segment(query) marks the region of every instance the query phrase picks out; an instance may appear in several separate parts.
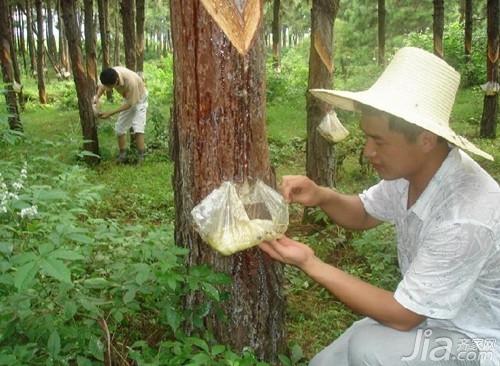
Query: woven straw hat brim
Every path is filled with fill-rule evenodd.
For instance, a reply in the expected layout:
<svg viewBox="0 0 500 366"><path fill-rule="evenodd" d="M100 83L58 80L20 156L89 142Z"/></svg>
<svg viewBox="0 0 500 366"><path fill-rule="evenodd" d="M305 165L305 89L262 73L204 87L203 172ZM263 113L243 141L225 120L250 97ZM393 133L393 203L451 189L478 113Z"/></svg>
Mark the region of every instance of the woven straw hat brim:
<svg viewBox="0 0 500 366"><path fill-rule="evenodd" d="M399 117L406 121L421 127L437 135L442 137L446 140L464 150L489 160L494 160L492 156L477 147L465 138L457 134L451 129L445 126L438 124L431 120L426 120L398 107L398 105L385 100L378 95L374 95L370 90L355 92L321 89L310 89L311 94L323 101L335 107L349 111L357 111L356 102L363 104Z"/></svg>

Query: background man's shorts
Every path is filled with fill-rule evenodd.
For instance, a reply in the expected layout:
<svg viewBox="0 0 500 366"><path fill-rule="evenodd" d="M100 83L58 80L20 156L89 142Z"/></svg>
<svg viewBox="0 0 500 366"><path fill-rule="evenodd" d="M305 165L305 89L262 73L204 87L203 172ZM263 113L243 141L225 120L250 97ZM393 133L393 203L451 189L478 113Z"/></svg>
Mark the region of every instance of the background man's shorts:
<svg viewBox="0 0 500 366"><path fill-rule="evenodd" d="M115 125L115 131L118 136L125 134L132 126L134 133L144 133L148 103L148 94L146 93L142 99L134 106L124 111L120 112L118 119Z"/></svg>

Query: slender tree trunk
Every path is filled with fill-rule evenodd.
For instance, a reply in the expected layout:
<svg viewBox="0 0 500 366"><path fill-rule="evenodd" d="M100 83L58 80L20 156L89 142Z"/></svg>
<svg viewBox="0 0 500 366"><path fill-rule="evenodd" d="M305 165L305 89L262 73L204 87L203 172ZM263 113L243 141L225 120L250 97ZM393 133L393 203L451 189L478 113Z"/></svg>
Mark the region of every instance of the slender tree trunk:
<svg viewBox="0 0 500 366"><path fill-rule="evenodd" d="M285 346L284 327L284 300L282 292L282 266L272 260L257 249L251 249L225 258L211 250L192 229L190 213L192 207L225 180L242 181L248 177L259 178L274 185L274 177L269 164L268 148L265 127L265 54L262 42L262 2L257 2L261 10L252 12L249 16L260 17L258 32L247 55L242 57L228 40L198 0L170 0L174 61L174 90L175 98L173 118L174 155L175 163L176 242L190 248L188 266L207 262L217 270L232 274L233 280L228 290L231 295L222 305L227 318L226 323L211 312L204 320L220 342L229 344L238 351L249 345L261 359L276 362L278 354L283 352ZM192 295L186 301L187 308L194 309L205 301L197 295Z"/></svg>
<svg viewBox="0 0 500 366"><path fill-rule="evenodd" d="M102 70L109 68L111 66L110 61L110 54L109 50L110 46L109 16L109 0L98 0L99 23L101 40L102 56ZM110 101L112 100L112 90L106 91L107 100Z"/></svg>
<svg viewBox="0 0 500 366"><path fill-rule="evenodd" d="M8 121L10 129L22 131L23 127L20 118L16 94L13 87L14 79L14 73L11 56L11 41L9 23L9 15L8 0L0 0L0 58L2 73L4 94L8 113Z"/></svg>
<svg viewBox="0 0 500 366"><path fill-rule="evenodd" d="M36 7L37 21L37 74L38 88L39 100L41 104L47 104L47 97L45 88L44 71L44 29L42 9L42 0L35 0Z"/></svg>
<svg viewBox="0 0 500 366"><path fill-rule="evenodd" d="M434 7L433 22L433 31L434 53L439 57L443 58L444 54L443 44L444 22L444 0L433 0Z"/></svg>
<svg viewBox="0 0 500 366"><path fill-rule="evenodd" d="M473 22L473 6L472 0L465 0L465 25L464 50L467 62L470 60L470 56L472 52L472 44Z"/></svg>
<svg viewBox="0 0 500 366"><path fill-rule="evenodd" d="M85 41L86 65L87 75L89 83L88 86L95 92L97 77L96 36L95 38L94 21L93 0L84 0L84 23Z"/></svg>
<svg viewBox="0 0 500 366"><path fill-rule="evenodd" d="M378 65L385 65L385 37L386 29L385 31L386 23L385 19L386 17L385 0L378 0Z"/></svg>
<svg viewBox="0 0 500 366"><path fill-rule="evenodd" d="M498 81L499 53L500 39L499 35L500 17L499 0L487 0L487 28L488 38L487 61L487 78L488 84L492 85L491 91L488 87L486 93L484 100L480 131L480 136L492 138L496 137L496 129L498 109Z"/></svg>
<svg viewBox="0 0 500 366"><path fill-rule="evenodd" d="M46 0L47 18L47 27L48 31L47 35L48 39L48 52L50 53L52 60L57 60L57 47L55 38L54 33L53 10L53 4L52 0Z"/></svg>
<svg viewBox="0 0 500 366"><path fill-rule="evenodd" d="M309 72L308 89L317 88L331 88L332 84L333 58L333 26L339 6L339 0L313 0L311 14L311 42L309 62ZM318 133L317 128L320 123L331 110L330 106L307 93L307 132L308 130L306 153L306 170L307 176L322 186L334 187L335 183L334 171L335 158L333 145L325 139Z"/></svg>
<svg viewBox="0 0 500 366"><path fill-rule="evenodd" d="M96 122L91 104L95 91L94 81L90 79L84 69L81 47L81 39L80 30L78 26L73 0L61 0L62 13L69 49L74 80L77 94L79 109L80 120L84 142L83 149L97 155L99 154L99 147ZM84 159L91 164L99 163L99 158L92 156L88 156Z"/></svg>
<svg viewBox="0 0 500 366"><path fill-rule="evenodd" d="M14 70L14 77L16 82L21 86L21 73L19 65L17 58L17 54L15 46L16 44L16 37L14 17L14 8L9 6L9 16L7 17L10 36L11 57Z"/></svg>
<svg viewBox="0 0 500 366"><path fill-rule="evenodd" d="M136 39L135 18L134 14L135 4L134 0L121 0L121 6L120 10L122 17L123 35L125 55L125 61L126 67L131 70L136 71Z"/></svg>
<svg viewBox="0 0 500 366"><path fill-rule="evenodd" d="M120 33L118 29L119 29L119 20L117 12L115 10L114 24L115 28L114 37L114 53L113 57L114 61L114 65L119 65L120 63Z"/></svg>
<svg viewBox="0 0 500 366"><path fill-rule="evenodd" d="M281 32L280 9L280 0L274 0L273 7L273 17L272 28L273 50L273 66L275 71L279 73L280 71L280 64L281 38L280 40Z"/></svg>
<svg viewBox="0 0 500 366"><path fill-rule="evenodd" d="M34 42L33 33L33 28L34 30L33 23L31 3L31 1L30 0L26 0L26 6L27 28L27 32L28 48L30 61L30 65L32 74L34 74L36 68L35 55L36 51Z"/></svg>
<svg viewBox="0 0 500 366"><path fill-rule="evenodd" d="M18 29L19 50L22 56L23 60L23 68L26 76L27 73L27 69L26 50L26 44L24 34L24 26L25 26L21 8L22 6L23 5L19 4L17 6L17 16L19 20Z"/></svg>
<svg viewBox="0 0 500 366"><path fill-rule="evenodd" d="M63 69L62 71L65 73L70 71L68 48L67 40L61 13L62 13L60 0L58 0L57 5L58 22L59 34L59 53L60 63ZM62 76L66 79L66 74Z"/></svg>
<svg viewBox="0 0 500 366"><path fill-rule="evenodd" d="M136 64L137 71L142 77L144 66L144 33L145 11L145 0L136 0L136 37L137 35L136 44L137 48L136 59Z"/></svg>

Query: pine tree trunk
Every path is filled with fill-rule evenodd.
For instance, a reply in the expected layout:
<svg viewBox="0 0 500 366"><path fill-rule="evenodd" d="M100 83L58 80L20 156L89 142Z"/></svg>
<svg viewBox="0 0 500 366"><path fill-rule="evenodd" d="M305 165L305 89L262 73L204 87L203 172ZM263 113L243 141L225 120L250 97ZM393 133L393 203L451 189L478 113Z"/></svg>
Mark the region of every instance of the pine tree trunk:
<svg viewBox="0 0 500 366"><path fill-rule="evenodd" d="M434 54L442 58L443 58L444 54L443 44L444 22L444 0L433 0L434 7L433 22L433 36L434 50Z"/></svg>
<svg viewBox="0 0 500 366"><path fill-rule="evenodd" d="M488 38L487 61L487 81L491 83L498 83L499 52L500 40L499 35L500 17L499 0L487 0L487 30ZM490 95L486 94L484 100L480 131L480 136L485 137L492 138L496 137L496 129L498 109L498 92L495 92Z"/></svg>
<svg viewBox="0 0 500 366"><path fill-rule="evenodd" d="M95 92L95 88L97 83L97 73L96 40L94 27L94 23L93 0L84 0L84 25L85 39L86 67L89 84L88 86Z"/></svg>
<svg viewBox="0 0 500 366"><path fill-rule="evenodd" d="M37 78L38 88L39 100L41 104L47 104L47 97L45 88L44 71L44 27L42 9L42 0L35 0L36 7L37 23Z"/></svg>
<svg viewBox="0 0 500 366"><path fill-rule="evenodd" d="M115 11L114 24L115 28L114 37L114 52L113 57L114 61L114 65L120 65L120 42L119 21L117 11Z"/></svg>
<svg viewBox="0 0 500 366"><path fill-rule="evenodd" d="M465 0L465 12L464 16L465 20L465 29L464 34L465 32L464 43L464 50L467 62L470 60L470 56L472 52L472 44L473 22L473 7L472 0Z"/></svg>
<svg viewBox="0 0 500 366"><path fill-rule="evenodd" d="M24 34L24 25L25 27L24 20L22 14L21 8L21 4L17 4L17 16L19 20L18 30L19 50L22 56L23 60L23 68L26 76L27 72L26 48L26 44Z"/></svg>
<svg viewBox="0 0 500 366"><path fill-rule="evenodd" d="M36 51L34 42L33 33L34 25L33 27L33 22L31 4L31 0L26 0L26 7L27 29L27 33L28 47L30 62L30 68L33 75L36 69L35 55Z"/></svg>
<svg viewBox="0 0 500 366"><path fill-rule="evenodd" d="M13 87L14 79L14 73L11 56L11 44L9 22L9 17L8 0L0 0L0 59L2 71L2 76L4 84L3 86L8 115L8 121L10 129L15 130L22 131L23 129L20 118L16 94Z"/></svg>
<svg viewBox="0 0 500 366"><path fill-rule="evenodd" d="M60 63L63 69L62 72L69 72L70 70L67 39L65 31L63 21L62 22L61 0L58 0L57 3L58 25L59 31L59 53ZM65 79L66 77L64 74L63 76Z"/></svg>
<svg viewBox="0 0 500 366"><path fill-rule="evenodd" d="M137 48L136 59L136 64L137 72L141 75L143 74L144 64L144 33L145 11L145 0L136 0L136 37L137 35L136 44Z"/></svg>
<svg viewBox="0 0 500 366"><path fill-rule="evenodd" d="M47 27L48 31L47 35L48 39L48 52L49 52L52 59L53 60L57 60L57 47L55 38L54 34L53 13L53 8L52 4L53 4L52 0L47 0L46 2L47 16Z"/></svg>
<svg viewBox="0 0 500 366"><path fill-rule="evenodd" d="M21 86L21 73L17 58L17 54L15 46L16 42L14 20L14 11L13 7L9 7L9 16L7 17L10 36L10 41L11 55L12 63L14 71L14 77L16 82Z"/></svg>
<svg viewBox="0 0 500 366"><path fill-rule="evenodd" d="M83 149L97 155L99 154L99 147L96 122L91 104L95 89L94 83L87 75L84 68L81 47L81 39L80 30L77 20L73 0L61 0L62 15L66 34L68 40L69 52L78 101L80 120L84 142ZM85 161L91 164L99 163L99 158L91 156L86 156Z"/></svg>
<svg viewBox="0 0 500 366"><path fill-rule="evenodd" d="M378 65L383 66L385 63L385 38L386 28L385 30L386 23L385 19L386 17L385 0L378 0Z"/></svg>
<svg viewBox="0 0 500 366"><path fill-rule="evenodd" d="M102 56L102 70L109 68L111 66L110 61L110 42L109 19L109 0L98 0L99 23L101 40ZM108 101L112 101L112 90L106 91L106 96Z"/></svg>
<svg viewBox="0 0 500 366"><path fill-rule="evenodd" d="M285 345L284 328L284 300L282 292L282 266L271 259L258 249L252 249L227 257L222 257L204 243L192 228L190 212L193 206L225 180L241 181L248 177L259 178L270 184L274 184L274 175L270 169L265 124L265 54L261 37L263 19L262 10L251 15L260 17L260 27L247 56L241 56L231 44L198 0L171 0L171 21L174 56L174 91L175 97L173 119L173 151L175 166L176 243L189 247L188 265L193 266L202 263L208 263L218 270L232 275L233 280L229 288L230 298L221 305L227 317L225 322L211 312L205 322L221 343L228 344L238 350L248 346L255 350L257 356L269 361L276 361L278 353L283 353ZM204 301L197 295L192 295L186 301L187 309L193 309Z"/></svg>
<svg viewBox="0 0 500 366"><path fill-rule="evenodd" d="M125 54L125 66L131 70L136 71L136 35L134 10L135 8L135 0L121 0L121 6L120 10L122 17L123 34L123 38Z"/></svg>
<svg viewBox="0 0 500 366"><path fill-rule="evenodd" d="M309 62L309 72L308 89L317 88L331 89L332 85L333 59L333 28L339 5L339 0L313 0L311 14L311 42ZM307 92L307 133L306 160L306 170L307 176L320 185L330 187L335 186L335 159L334 146L319 134L317 128L321 122L331 110L330 106L311 95Z"/></svg>
<svg viewBox="0 0 500 366"><path fill-rule="evenodd" d="M280 71L280 66L281 36L281 32L280 9L280 0L274 0L273 7L273 17L272 28L273 50L273 66L275 71L279 73Z"/></svg>

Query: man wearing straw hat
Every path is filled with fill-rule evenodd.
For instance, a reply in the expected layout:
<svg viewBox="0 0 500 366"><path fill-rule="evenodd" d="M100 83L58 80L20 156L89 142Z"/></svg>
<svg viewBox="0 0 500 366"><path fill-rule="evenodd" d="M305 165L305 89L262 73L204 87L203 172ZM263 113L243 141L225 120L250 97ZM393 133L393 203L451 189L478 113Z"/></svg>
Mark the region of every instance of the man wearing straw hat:
<svg viewBox="0 0 500 366"><path fill-rule="evenodd" d="M500 209L500 190L498 185L465 151L488 159L492 157L452 131L448 124L460 78L458 73L441 59L425 51L415 48L402 48L371 89L359 92L327 90L310 90L313 95L338 108L362 113L360 125L366 136L364 154L383 180L359 195L346 195L316 184L306 177L288 176L283 178L282 193L288 201L321 208L338 224L346 228L363 230L372 228L385 221L395 225L399 263L402 279L394 293L378 288L321 261L308 246L285 237L260 244L261 248L273 258L298 267L353 310L367 317L352 325L346 332L312 359L311 366L438 365L500 365Z"/></svg>

